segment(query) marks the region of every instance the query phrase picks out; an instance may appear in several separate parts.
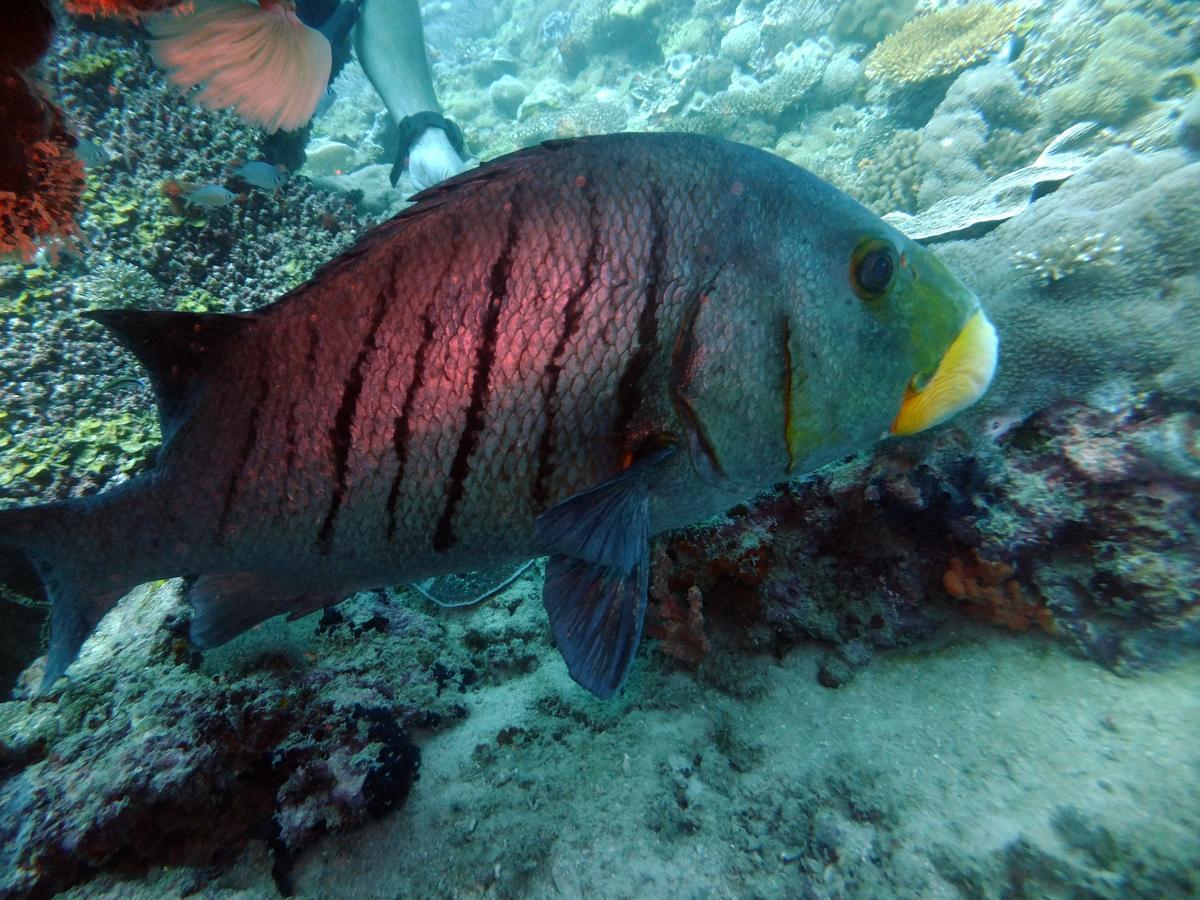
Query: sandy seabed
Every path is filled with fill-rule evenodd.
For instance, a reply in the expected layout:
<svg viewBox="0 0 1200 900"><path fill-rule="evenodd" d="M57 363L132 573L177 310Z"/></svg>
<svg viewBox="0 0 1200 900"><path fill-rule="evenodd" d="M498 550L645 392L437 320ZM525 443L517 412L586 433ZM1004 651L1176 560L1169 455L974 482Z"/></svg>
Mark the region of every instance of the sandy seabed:
<svg viewBox="0 0 1200 900"><path fill-rule="evenodd" d="M1082 897L1183 896L1195 891L1200 844L1200 658L1161 672L1124 678L1072 657L1048 640L962 624L923 649L883 654L846 686L835 690L817 684L818 648L799 649L782 660L714 652L704 664L723 684L643 658L623 699L608 705L584 696L550 655L533 673L463 695L470 713L460 724L424 739L421 777L403 810L355 832L325 838L295 862L294 895L309 898L475 897ZM135 883L102 879L68 893L71 897L193 895L211 897L277 897L266 848L254 844L233 868L201 887L193 874L169 869Z"/></svg>

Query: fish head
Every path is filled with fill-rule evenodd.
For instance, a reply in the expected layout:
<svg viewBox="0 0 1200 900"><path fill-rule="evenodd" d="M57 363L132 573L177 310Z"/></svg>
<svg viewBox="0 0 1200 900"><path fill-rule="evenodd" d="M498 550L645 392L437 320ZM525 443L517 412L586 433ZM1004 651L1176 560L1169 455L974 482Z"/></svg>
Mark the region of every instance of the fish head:
<svg viewBox="0 0 1200 900"><path fill-rule="evenodd" d="M786 480L872 445L882 437L915 433L938 424L981 397L991 379L997 361L997 337L976 296L927 249L907 238L844 195L821 182L815 212L810 184L807 204L781 202L769 233L732 259L677 341L676 356L689 362L672 376L676 406L691 448L692 465L704 480L759 487Z"/></svg>
<svg viewBox="0 0 1200 900"><path fill-rule="evenodd" d="M800 473L865 447L882 437L913 434L940 424L981 397L992 380L998 356L998 337L975 295L930 251L856 205L828 218L819 236L810 229L806 246L813 249L813 262L805 266L807 287L791 297L787 346L788 382L785 432L789 469Z"/></svg>

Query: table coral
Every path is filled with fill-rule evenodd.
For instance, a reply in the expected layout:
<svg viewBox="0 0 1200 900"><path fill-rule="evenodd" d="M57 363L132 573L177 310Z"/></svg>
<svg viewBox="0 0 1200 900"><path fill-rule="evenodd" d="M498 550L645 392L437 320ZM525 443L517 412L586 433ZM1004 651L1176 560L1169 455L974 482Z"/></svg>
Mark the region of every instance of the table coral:
<svg viewBox="0 0 1200 900"><path fill-rule="evenodd" d="M898 84L914 84L953 74L985 59L998 50L1017 29L1021 11L1018 4L1010 3L997 6L987 3L975 2L962 7L942 9L909 21L898 31L885 38L866 59L865 71L868 78Z"/></svg>

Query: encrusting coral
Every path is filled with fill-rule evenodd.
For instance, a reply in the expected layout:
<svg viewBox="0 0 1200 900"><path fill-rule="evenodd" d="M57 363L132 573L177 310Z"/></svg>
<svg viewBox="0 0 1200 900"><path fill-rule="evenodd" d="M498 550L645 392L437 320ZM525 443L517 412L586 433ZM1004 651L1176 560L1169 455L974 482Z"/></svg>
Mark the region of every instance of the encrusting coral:
<svg viewBox="0 0 1200 900"><path fill-rule="evenodd" d="M869 79L901 84L913 84L953 74L985 59L1000 48L1017 29L1021 11L1019 4L1011 3L998 6L977 2L961 7L944 9L910 20L898 31L885 38L865 60L865 73Z"/></svg>

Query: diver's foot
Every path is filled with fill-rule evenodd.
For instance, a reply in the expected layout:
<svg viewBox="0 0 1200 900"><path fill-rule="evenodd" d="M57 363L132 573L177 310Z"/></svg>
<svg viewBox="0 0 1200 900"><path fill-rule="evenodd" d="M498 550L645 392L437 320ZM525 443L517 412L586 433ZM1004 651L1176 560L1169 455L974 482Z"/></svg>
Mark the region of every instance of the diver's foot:
<svg viewBox="0 0 1200 900"><path fill-rule="evenodd" d="M409 175L417 191L423 190L440 182L464 170L465 164L456 152L444 130L435 127L426 129L412 145L409 151L408 162Z"/></svg>

